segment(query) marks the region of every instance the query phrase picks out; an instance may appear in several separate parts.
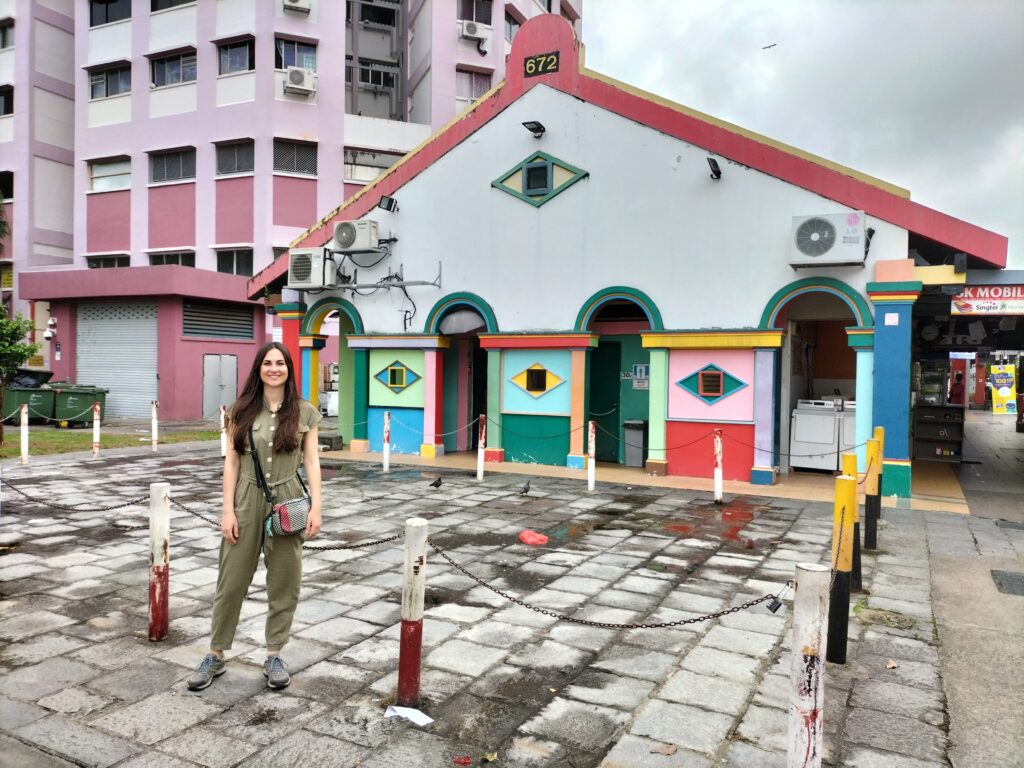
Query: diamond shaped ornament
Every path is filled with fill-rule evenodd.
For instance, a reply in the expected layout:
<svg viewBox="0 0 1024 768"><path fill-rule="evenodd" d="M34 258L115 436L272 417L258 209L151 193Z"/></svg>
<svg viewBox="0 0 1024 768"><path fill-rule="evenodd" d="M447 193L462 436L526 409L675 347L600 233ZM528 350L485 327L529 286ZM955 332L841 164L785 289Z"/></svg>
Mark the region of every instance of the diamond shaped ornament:
<svg viewBox="0 0 1024 768"><path fill-rule="evenodd" d="M376 374L374 378L395 393L399 393L420 379L421 377L399 361L396 360ZM392 382L392 370L397 371L402 383Z"/></svg>
<svg viewBox="0 0 1024 768"><path fill-rule="evenodd" d="M675 383L694 396L711 405L745 387L747 383L739 379L716 365L708 364ZM700 374L708 371L720 372L723 378L721 394L713 396L700 394L699 385Z"/></svg>
<svg viewBox="0 0 1024 768"><path fill-rule="evenodd" d="M546 369L540 363L535 363L517 374L511 377L510 381L528 394L536 399L546 394L556 387L563 383L563 379L552 372ZM545 375L544 378L544 389L531 391L527 387L528 371L543 371Z"/></svg>

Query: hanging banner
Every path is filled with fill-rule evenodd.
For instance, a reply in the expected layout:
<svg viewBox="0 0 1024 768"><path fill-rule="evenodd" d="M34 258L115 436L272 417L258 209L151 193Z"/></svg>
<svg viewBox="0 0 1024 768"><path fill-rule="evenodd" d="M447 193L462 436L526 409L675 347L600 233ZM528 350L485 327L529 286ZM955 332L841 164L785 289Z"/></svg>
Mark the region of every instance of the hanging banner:
<svg viewBox="0 0 1024 768"><path fill-rule="evenodd" d="M1024 315L1024 285L1002 285L1000 286L966 286L962 294L953 298L951 302L951 310L954 315Z"/></svg>
<svg viewBox="0 0 1024 768"><path fill-rule="evenodd" d="M989 369L989 380L992 392L992 413L997 414L1016 414L1016 393L1015 368L1011 365L991 365Z"/></svg>

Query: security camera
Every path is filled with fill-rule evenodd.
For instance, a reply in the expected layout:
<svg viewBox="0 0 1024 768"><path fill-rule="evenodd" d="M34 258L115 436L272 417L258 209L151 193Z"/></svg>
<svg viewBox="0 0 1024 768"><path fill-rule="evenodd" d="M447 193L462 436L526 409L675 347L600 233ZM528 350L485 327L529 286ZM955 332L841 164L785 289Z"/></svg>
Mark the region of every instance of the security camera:
<svg viewBox="0 0 1024 768"><path fill-rule="evenodd" d="M51 328L47 328L43 334L43 338L48 341L50 341L56 337L56 332Z"/></svg>
<svg viewBox="0 0 1024 768"><path fill-rule="evenodd" d="M47 322L47 324L48 328L52 329L56 327L57 325L57 319L54 317L50 317Z"/></svg>

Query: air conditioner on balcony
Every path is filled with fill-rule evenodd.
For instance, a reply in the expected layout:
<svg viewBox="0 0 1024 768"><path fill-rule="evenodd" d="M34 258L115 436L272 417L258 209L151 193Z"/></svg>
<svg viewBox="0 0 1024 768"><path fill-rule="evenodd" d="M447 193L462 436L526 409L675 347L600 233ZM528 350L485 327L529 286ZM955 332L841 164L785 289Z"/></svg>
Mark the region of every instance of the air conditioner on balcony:
<svg viewBox="0 0 1024 768"><path fill-rule="evenodd" d="M340 252L353 252L377 250L379 246L378 239L378 225L376 221L370 220L359 220L357 221L343 221L335 224L333 243L333 250Z"/></svg>
<svg viewBox="0 0 1024 768"><path fill-rule="evenodd" d="M316 89L314 80L315 76L313 70L292 66L287 68L283 92L306 95L314 93Z"/></svg>
<svg viewBox="0 0 1024 768"><path fill-rule="evenodd" d="M844 213L793 217L791 233L789 265L795 267L862 265L866 259L865 234L865 216L863 212L856 211Z"/></svg>
<svg viewBox="0 0 1024 768"><path fill-rule="evenodd" d="M333 261L326 256L323 247L314 249L292 249L289 253L287 288L298 290L333 288L337 286L337 270Z"/></svg>
<svg viewBox="0 0 1024 768"><path fill-rule="evenodd" d="M283 0L283 6L284 10L307 14L309 14L311 9L311 0Z"/></svg>
<svg viewBox="0 0 1024 768"><path fill-rule="evenodd" d="M490 25L470 20L462 20L460 23L460 37L470 39L483 41L490 40L492 29Z"/></svg>

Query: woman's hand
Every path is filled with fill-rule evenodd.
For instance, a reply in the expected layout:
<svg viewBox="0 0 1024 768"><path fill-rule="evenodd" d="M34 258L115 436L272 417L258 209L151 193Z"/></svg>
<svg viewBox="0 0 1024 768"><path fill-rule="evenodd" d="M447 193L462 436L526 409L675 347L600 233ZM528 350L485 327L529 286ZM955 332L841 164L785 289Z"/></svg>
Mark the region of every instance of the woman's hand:
<svg viewBox="0 0 1024 768"><path fill-rule="evenodd" d="M221 521L221 530L222 534L232 545L238 542L239 530L237 517L233 511L223 511Z"/></svg>
<svg viewBox="0 0 1024 768"><path fill-rule="evenodd" d="M321 510L313 508L310 512L307 519L307 525L305 531L305 535L308 540L316 536L320 532L322 520Z"/></svg>

